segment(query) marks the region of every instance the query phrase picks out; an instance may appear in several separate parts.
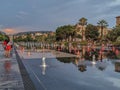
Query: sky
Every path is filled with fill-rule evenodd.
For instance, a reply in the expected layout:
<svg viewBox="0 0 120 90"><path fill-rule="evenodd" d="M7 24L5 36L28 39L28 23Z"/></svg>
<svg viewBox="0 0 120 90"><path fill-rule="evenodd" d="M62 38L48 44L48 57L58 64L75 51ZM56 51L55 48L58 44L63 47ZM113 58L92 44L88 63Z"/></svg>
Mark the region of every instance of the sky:
<svg viewBox="0 0 120 90"><path fill-rule="evenodd" d="M17 32L30 31L55 31L59 26L68 25L68 24L75 25L77 22L78 24L79 19L83 17L87 18L88 21L86 22L96 25L98 21L103 19L107 21L109 25L109 28L111 28L115 26L116 18L114 17L119 16L120 16L120 0L0 0L0 31L11 31Z"/></svg>

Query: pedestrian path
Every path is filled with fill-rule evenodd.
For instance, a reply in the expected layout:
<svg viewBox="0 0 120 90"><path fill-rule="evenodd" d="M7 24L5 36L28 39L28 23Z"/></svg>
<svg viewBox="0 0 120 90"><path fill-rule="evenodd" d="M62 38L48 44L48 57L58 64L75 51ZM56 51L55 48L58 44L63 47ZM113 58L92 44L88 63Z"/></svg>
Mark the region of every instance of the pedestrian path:
<svg viewBox="0 0 120 90"><path fill-rule="evenodd" d="M14 51L13 49L12 56L9 58L4 57L4 50L1 44L0 45L0 90L24 90L24 87L20 71L18 65L18 61L17 63L16 56Z"/></svg>

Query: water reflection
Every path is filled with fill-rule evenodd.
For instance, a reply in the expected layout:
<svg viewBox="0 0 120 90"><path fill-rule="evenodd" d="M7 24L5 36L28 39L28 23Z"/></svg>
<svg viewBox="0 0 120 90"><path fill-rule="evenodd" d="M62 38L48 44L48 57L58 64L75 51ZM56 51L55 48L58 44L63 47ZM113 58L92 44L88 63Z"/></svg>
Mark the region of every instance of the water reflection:
<svg viewBox="0 0 120 90"><path fill-rule="evenodd" d="M115 62L115 70L116 72L120 72L120 62Z"/></svg>
<svg viewBox="0 0 120 90"><path fill-rule="evenodd" d="M73 57L68 57L60 58L62 57L59 58L58 56L57 60L59 60L59 61L64 63L68 63L75 62L73 61L77 58Z"/></svg>
<svg viewBox="0 0 120 90"><path fill-rule="evenodd" d="M3 67L4 65L4 73L2 74L3 76L2 77L2 81L7 81L12 79L11 74L11 61L6 60L6 62L5 60Z"/></svg>
<svg viewBox="0 0 120 90"><path fill-rule="evenodd" d="M120 72L120 62L116 62L116 59L117 61L120 57L119 50L114 47L115 48L108 49L108 48L106 49L102 47L103 48L98 49L94 49L83 47L81 51L80 50L79 55L76 56L78 57L71 57L57 58L58 61L65 63L73 63L76 67L77 65L78 70L82 72L87 71L87 68L91 66L91 68L94 64L95 66L98 70L103 71L106 69L109 64L108 64L109 62L113 64L114 64L115 68L116 73L117 72ZM115 63L112 63L112 61L115 61Z"/></svg>
<svg viewBox="0 0 120 90"><path fill-rule="evenodd" d="M45 75L47 65L45 59L47 58L43 57L42 60L42 66L41 64L42 70L42 74Z"/></svg>
<svg viewBox="0 0 120 90"><path fill-rule="evenodd" d="M98 70L102 71L106 69L107 65L107 63L105 62L97 62L96 68L98 68Z"/></svg>
<svg viewBox="0 0 120 90"><path fill-rule="evenodd" d="M108 57L106 58L113 59L119 59L119 54L114 53L116 52L111 51L107 51L106 56Z"/></svg>
<svg viewBox="0 0 120 90"><path fill-rule="evenodd" d="M9 61L5 61L4 65L5 71L5 72L9 74L11 69L11 62Z"/></svg>
<svg viewBox="0 0 120 90"><path fill-rule="evenodd" d="M87 66L83 64L79 65L78 64L78 69L82 72L86 71L87 70Z"/></svg>

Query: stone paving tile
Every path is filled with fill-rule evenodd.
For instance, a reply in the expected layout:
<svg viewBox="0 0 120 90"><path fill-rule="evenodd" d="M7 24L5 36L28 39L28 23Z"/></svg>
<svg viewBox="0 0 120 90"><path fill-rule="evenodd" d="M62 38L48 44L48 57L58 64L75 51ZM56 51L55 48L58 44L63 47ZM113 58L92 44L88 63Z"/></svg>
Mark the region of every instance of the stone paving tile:
<svg viewBox="0 0 120 90"><path fill-rule="evenodd" d="M4 55L4 51L2 45L0 45L0 90L24 90L24 87L22 79L18 65L14 51L13 52L12 57L8 58L5 58Z"/></svg>

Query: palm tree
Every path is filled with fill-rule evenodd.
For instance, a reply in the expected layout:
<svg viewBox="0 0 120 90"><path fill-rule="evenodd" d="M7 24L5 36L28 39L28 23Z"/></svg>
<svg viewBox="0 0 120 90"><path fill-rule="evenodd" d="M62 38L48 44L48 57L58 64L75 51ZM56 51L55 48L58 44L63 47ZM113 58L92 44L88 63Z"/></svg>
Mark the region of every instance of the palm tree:
<svg viewBox="0 0 120 90"><path fill-rule="evenodd" d="M104 19L99 21L97 22L99 23L97 23L101 30L101 40L103 36L103 29L107 27L108 25L108 24Z"/></svg>
<svg viewBox="0 0 120 90"><path fill-rule="evenodd" d="M85 40L85 30L83 28L86 24L87 26L87 19L83 17L80 19L79 20L79 25L83 26L82 27L82 40Z"/></svg>

